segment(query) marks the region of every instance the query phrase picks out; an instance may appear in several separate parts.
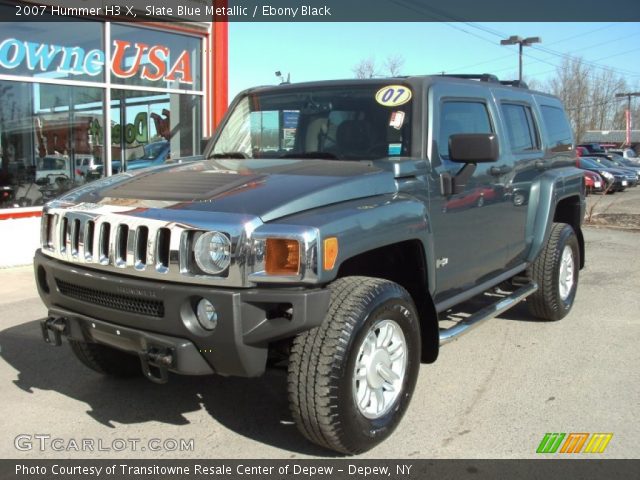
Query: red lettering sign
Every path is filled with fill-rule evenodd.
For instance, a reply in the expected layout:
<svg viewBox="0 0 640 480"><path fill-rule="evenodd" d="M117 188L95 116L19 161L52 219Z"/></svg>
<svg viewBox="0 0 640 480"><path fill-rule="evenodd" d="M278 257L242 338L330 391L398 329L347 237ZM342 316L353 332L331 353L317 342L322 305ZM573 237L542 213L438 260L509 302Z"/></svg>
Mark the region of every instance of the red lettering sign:
<svg viewBox="0 0 640 480"><path fill-rule="evenodd" d="M184 50L168 70L168 63L170 52L169 48L161 45L150 46L136 42L132 47L130 42L119 40L113 40L114 48L111 69L114 75L120 78L130 78L135 76L140 72L140 78L155 81L162 80L171 81L178 81L189 84L193 84L189 52ZM129 58L130 66L124 65L128 48L134 48L134 56ZM139 69L146 52L148 64Z"/></svg>

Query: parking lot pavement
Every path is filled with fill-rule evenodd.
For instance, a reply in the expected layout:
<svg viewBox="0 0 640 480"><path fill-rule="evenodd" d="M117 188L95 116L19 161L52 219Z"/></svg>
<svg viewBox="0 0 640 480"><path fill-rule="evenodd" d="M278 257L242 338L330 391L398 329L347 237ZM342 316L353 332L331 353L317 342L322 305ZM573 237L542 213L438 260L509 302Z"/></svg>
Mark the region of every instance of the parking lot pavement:
<svg viewBox="0 0 640 480"><path fill-rule="evenodd" d="M621 228L631 228L640 230L640 186L629 188L624 191L606 195L598 194L589 195L587 198L587 219L591 213L591 219L595 225L614 226Z"/></svg>
<svg viewBox="0 0 640 480"><path fill-rule="evenodd" d="M422 366L413 402L394 436L362 457L379 458L535 458L535 450L546 432L613 432L613 437L602 458L638 458L640 393L640 262L638 233L586 228L587 258L572 314L558 323L533 322L522 304L443 348L436 364ZM162 458L198 457L215 458L278 458L323 457L331 454L307 443L295 430L287 410L284 374L278 371L259 379L189 378L173 376L167 385L156 385L142 379L121 381L100 377L79 364L68 349L48 347L40 338L38 322L46 313L37 296L30 267L0 270L2 297L0 301L0 399L3 410L0 458L129 457ZM61 451L43 451L17 451L13 444L19 434L43 434L62 439ZM119 446L118 439L140 439L135 450L76 453L70 441L88 438L101 442L104 449ZM145 447L151 439L194 439L192 451L154 452Z"/></svg>

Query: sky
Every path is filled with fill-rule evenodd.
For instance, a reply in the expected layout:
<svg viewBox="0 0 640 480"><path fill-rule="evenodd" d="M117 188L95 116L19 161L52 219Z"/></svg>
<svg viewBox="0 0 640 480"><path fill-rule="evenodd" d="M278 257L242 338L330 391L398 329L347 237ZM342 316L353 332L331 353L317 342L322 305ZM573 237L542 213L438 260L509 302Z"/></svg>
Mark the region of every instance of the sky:
<svg viewBox="0 0 640 480"><path fill-rule="evenodd" d="M380 66L389 55L401 55L405 60L402 75L415 75L437 73L493 73L502 79L516 79L518 70L518 46L500 46L500 40L512 35L541 37L542 43L524 49L524 77L544 83L553 75L565 56L580 56L598 72L607 67L624 76L630 85L640 89L640 23L480 23L476 22L452 23L256 23L234 22L229 25L229 101L241 90L253 86L279 83L274 72L290 73L292 82L329 79L353 78L353 68L360 60L373 57Z"/></svg>

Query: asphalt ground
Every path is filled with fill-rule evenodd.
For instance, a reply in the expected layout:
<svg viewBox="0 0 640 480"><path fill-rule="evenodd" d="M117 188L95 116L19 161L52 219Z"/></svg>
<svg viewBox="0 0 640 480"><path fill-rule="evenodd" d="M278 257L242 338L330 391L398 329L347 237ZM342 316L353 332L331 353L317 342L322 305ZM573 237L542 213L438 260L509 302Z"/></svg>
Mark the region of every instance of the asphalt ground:
<svg viewBox="0 0 640 480"><path fill-rule="evenodd" d="M422 366L413 400L398 430L385 442L361 458L535 458L538 445L546 432L605 432L614 434L602 458L638 458L640 441L640 255L640 233L591 227L585 229L587 264L581 274L575 305L569 316L556 323L533 321L522 304L444 347L436 364ZM274 372L258 379L172 376L168 384L158 386L143 379L115 380L100 376L78 363L66 344L57 349L42 342L38 320L47 314L37 295L30 267L0 270L0 403L3 409L0 448L1 458L285 458L332 457L331 453L307 443L292 424L287 405L284 372ZM111 450L79 452L73 447L88 438ZM174 450L173 440L185 440L188 451ZM46 448L42 452L36 434L42 434ZM20 434L21 442L21 451L14 446ZM125 440L128 448L117 452Z"/></svg>
<svg viewBox="0 0 640 480"><path fill-rule="evenodd" d="M640 230L640 186L636 186L623 191L605 195L601 194L594 194L587 196L586 221L595 226L602 226L626 229L631 229Z"/></svg>

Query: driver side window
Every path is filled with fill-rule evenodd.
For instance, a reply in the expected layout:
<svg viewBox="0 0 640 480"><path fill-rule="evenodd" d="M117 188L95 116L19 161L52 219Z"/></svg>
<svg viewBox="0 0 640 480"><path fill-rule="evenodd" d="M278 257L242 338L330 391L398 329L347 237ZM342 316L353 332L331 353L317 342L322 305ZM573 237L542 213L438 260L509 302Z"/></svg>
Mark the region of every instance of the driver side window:
<svg viewBox="0 0 640 480"><path fill-rule="evenodd" d="M439 154L442 159L449 159L449 136L461 133L493 133L486 105L482 102L463 101L452 101L450 102L444 102L441 106L439 123L438 150Z"/></svg>

